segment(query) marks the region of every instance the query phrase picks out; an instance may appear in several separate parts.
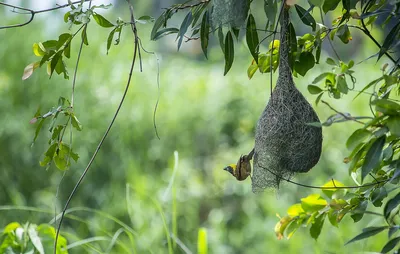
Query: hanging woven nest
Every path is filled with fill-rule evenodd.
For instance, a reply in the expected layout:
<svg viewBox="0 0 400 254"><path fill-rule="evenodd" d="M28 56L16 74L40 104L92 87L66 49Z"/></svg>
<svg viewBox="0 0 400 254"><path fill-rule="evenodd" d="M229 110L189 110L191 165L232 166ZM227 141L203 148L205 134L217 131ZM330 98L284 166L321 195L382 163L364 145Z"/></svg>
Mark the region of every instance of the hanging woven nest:
<svg viewBox="0 0 400 254"><path fill-rule="evenodd" d="M268 103L257 123L255 137L255 149L253 166L252 187L253 192L260 192L267 188L278 188L282 178L288 179L296 173L301 173L308 172L319 160L321 154L322 140L322 128L310 126L306 123L320 122L316 113L303 95L299 92L295 86L289 64L289 48L288 37L289 15L289 7L284 5L281 16L281 23L279 75L276 85L272 93Z"/></svg>

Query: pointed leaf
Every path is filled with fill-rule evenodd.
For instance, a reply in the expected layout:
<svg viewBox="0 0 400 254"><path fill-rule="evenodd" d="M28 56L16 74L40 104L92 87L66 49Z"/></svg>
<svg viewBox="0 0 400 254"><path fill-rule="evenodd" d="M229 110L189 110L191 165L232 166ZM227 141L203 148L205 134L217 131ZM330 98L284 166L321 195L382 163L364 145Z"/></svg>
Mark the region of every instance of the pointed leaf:
<svg viewBox="0 0 400 254"><path fill-rule="evenodd" d="M38 68L40 66L40 62L38 61L39 62L32 63L25 67L24 72L22 78L22 80L26 80L27 79L32 75L34 70Z"/></svg>
<svg viewBox="0 0 400 254"><path fill-rule="evenodd" d="M325 219L325 214L322 214L315 218L314 224L313 222L310 228L310 234L312 238L316 240L319 236L321 232Z"/></svg>
<svg viewBox="0 0 400 254"><path fill-rule="evenodd" d="M363 181L364 178L374 169L380 165L383 147L385 143L386 139L386 136L381 136L381 137L375 140L372 144L365 156L365 159L361 169L361 180Z"/></svg>
<svg viewBox="0 0 400 254"><path fill-rule="evenodd" d="M225 38L225 51L224 49L225 55L225 66L224 75L226 75L230 69L233 63L234 59L234 47L232 35L230 30L228 32Z"/></svg>
<svg viewBox="0 0 400 254"><path fill-rule="evenodd" d="M386 219L388 218L392 210L399 206L400 202L400 191L398 194L387 202L384 208L384 215Z"/></svg>
<svg viewBox="0 0 400 254"><path fill-rule="evenodd" d="M192 19L192 12L188 12L188 13L182 23L179 30L177 38L178 40L178 52L180 48L182 43L183 39L184 36L187 31L187 30L191 23Z"/></svg>
<svg viewBox="0 0 400 254"><path fill-rule="evenodd" d="M255 20L252 14L249 14L246 31L246 39L248 47L256 63L258 64L258 49L259 41Z"/></svg>
<svg viewBox="0 0 400 254"><path fill-rule="evenodd" d="M357 129L356 131L351 134L346 143L346 147L350 150L352 150L354 149L362 142L368 137L371 135L371 132L365 129Z"/></svg>
<svg viewBox="0 0 400 254"><path fill-rule="evenodd" d="M380 49L377 61L389 50L394 42L398 42L397 41L396 39L399 33L400 29L400 22L398 22L391 30L386 37L382 46Z"/></svg>
<svg viewBox="0 0 400 254"><path fill-rule="evenodd" d="M208 58L207 55L207 51L209 40L209 32L210 28L209 19L209 14L206 10L203 16L200 31L200 33L201 47L206 58Z"/></svg>
<svg viewBox="0 0 400 254"><path fill-rule="evenodd" d="M346 245L353 242L367 238L375 235L379 233L388 228L387 226L381 226L379 227L368 227L363 229L363 232L347 242L345 245Z"/></svg>
<svg viewBox="0 0 400 254"><path fill-rule="evenodd" d="M97 24L98 24L102 27L108 28L110 27L114 27L114 25L109 21L101 15L97 13L93 13L93 17Z"/></svg>
<svg viewBox="0 0 400 254"><path fill-rule="evenodd" d="M400 237L397 237L390 240L390 241L386 243L384 247L382 248L381 253L386 253L390 251L397 246L397 245L400 241Z"/></svg>
<svg viewBox="0 0 400 254"><path fill-rule="evenodd" d="M295 7L298 14L303 23L308 26L311 26L313 31L315 31L316 27L316 22L314 18L310 15L309 11L306 10L300 6L296 4L295 3Z"/></svg>
<svg viewBox="0 0 400 254"><path fill-rule="evenodd" d="M159 30L155 35L153 39L153 40L157 40L169 34L176 33L180 32L179 31L179 29L175 28L164 28L166 29Z"/></svg>

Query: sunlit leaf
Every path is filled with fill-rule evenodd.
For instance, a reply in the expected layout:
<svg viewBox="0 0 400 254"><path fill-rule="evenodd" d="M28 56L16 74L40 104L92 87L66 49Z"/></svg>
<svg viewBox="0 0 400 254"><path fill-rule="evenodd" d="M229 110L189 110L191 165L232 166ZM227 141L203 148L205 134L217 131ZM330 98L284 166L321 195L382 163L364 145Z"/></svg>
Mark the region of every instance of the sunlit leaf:
<svg viewBox="0 0 400 254"><path fill-rule="evenodd" d="M110 27L114 27L114 25L104 17L101 15L97 13L93 13L93 17L97 24L101 26L102 27L108 28Z"/></svg>
<svg viewBox="0 0 400 254"><path fill-rule="evenodd" d="M287 212L290 217L295 217L300 215L301 214L305 213L305 212L302 207L300 203L292 205L288 208Z"/></svg>
<svg viewBox="0 0 400 254"><path fill-rule="evenodd" d="M197 253L202 254L207 254L208 252L208 247L207 234L207 230L204 228L199 228L198 233L197 247L198 249Z"/></svg>
<svg viewBox="0 0 400 254"><path fill-rule="evenodd" d="M280 220L275 226L274 230L276 235L279 241L280 240L283 238L284 234L284 232L287 227L292 221L294 219L290 218L292 217L286 216L280 219Z"/></svg>
<svg viewBox="0 0 400 254"><path fill-rule="evenodd" d="M327 206L328 204L326 200L322 198L319 194L311 194L305 198L302 198L301 201L301 205L304 210L308 212L314 212L319 210Z"/></svg>
<svg viewBox="0 0 400 254"><path fill-rule="evenodd" d="M322 186L323 187L322 191L324 194L330 198L332 197L333 193L334 193L340 189L336 189L335 187L342 187L346 186L342 183L336 180L332 180L330 181L329 181ZM332 187L332 189L325 189L328 187Z"/></svg>

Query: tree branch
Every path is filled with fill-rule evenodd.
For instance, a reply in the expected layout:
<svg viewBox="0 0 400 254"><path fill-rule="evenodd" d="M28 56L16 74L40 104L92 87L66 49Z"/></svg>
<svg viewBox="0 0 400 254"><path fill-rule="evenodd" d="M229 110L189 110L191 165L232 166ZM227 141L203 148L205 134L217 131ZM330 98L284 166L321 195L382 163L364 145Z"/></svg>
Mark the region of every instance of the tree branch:
<svg viewBox="0 0 400 254"><path fill-rule="evenodd" d="M131 81L138 51L140 51L139 44L139 37L138 37L136 25L133 10L131 3L127 0L130 6L131 16L131 25L134 37L134 45L133 56L127 82L125 88L124 92L116 111L113 117L98 145L87 165L73 189L62 211L56 234L54 246L54 254L56 254L58 237L62 225L63 219L71 201L89 170L98 153L110 131L118 115L127 94Z"/></svg>
<svg viewBox="0 0 400 254"><path fill-rule="evenodd" d="M83 1L77 1L66 4L57 6L57 7L50 8L36 11L31 9L22 7L15 5L8 4L3 2L0 2L0 5L20 10L28 12L26 13L21 13L24 14L30 14L30 16L29 20L23 23L16 24L14 25L4 26L0 26L0 30L3 29L13 28L17 27L21 27L27 25L32 22L36 14L53 11L59 9L63 8L68 7L74 4L80 3ZM87 2L92 0L84 0L84 2Z"/></svg>

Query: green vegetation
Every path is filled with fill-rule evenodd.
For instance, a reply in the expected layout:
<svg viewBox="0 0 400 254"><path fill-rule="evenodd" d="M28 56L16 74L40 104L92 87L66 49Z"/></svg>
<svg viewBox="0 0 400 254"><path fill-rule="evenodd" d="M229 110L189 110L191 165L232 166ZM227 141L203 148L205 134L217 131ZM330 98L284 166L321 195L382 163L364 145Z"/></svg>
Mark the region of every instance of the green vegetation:
<svg viewBox="0 0 400 254"><path fill-rule="evenodd" d="M142 17L136 25L143 47L158 54L148 54L142 49L143 73L137 61L127 97L111 131L67 211L58 241L59 253L67 252L62 247L67 246L68 253L263 253L267 249L272 252L339 253L388 250L398 243L398 150L400 106L397 102L398 70L386 66L390 61L385 54L395 42L395 36L383 37L380 30L373 30L373 35L386 46L379 50L359 29L349 30L357 21L351 7L327 5L333 1L311 1L316 7L311 17L305 3L299 3L292 15L296 20L297 49L293 69L299 74L295 80L298 88L313 104L323 124L323 151L321 160L309 173L297 175L294 181L310 185L324 186L329 189L319 191L283 182L278 192L268 191L256 195L251 192L251 179L239 183L222 169L253 149L255 125L270 94L269 75L255 72L269 73L277 67L276 45L269 47L273 35L256 50L255 34L241 31L236 41L236 30L222 30L223 41L208 35L211 28L202 14L212 16L205 7L192 16L184 9L176 13L186 15L170 21L178 27L158 33L152 27L162 21L146 16L152 12L142 3L135 7L135 16ZM134 44L127 5L117 7L93 9L93 21L86 26L84 16L79 10L61 9L46 16L36 15L33 23L23 27L0 30L0 38L5 38L0 53L3 62L0 66L0 152L3 156L0 162L0 252L23 253L33 250L37 253L51 253L56 226L54 217L64 205L72 189L96 148L118 105L128 78ZM323 31L318 34L319 5L337 28L334 46L342 57L341 61L328 56L321 43ZM245 27L250 28L258 24L272 30L276 17L260 8L249 7L255 17L249 16ZM200 39L187 42L184 33L197 18ZM81 40L84 44L72 100L71 89L75 65ZM21 16L1 8L6 25L21 22ZM371 25L379 7L372 5L366 12L367 25ZM333 188L377 182L381 183L358 189L345 190ZM83 20L69 28L70 15L77 15ZM316 64L310 66L302 64L311 54ZM154 127L153 113L158 100L155 121L159 138ZM376 53L380 59L377 65L376 58L366 59ZM340 20L335 20L343 10L347 10ZM49 64L50 79L46 72L46 60ZM178 40L173 36L161 36L178 32ZM290 240L276 240L289 235ZM374 241L358 241L369 237ZM355 41L361 42L355 51ZM281 4L275 8L277 14Z"/></svg>

